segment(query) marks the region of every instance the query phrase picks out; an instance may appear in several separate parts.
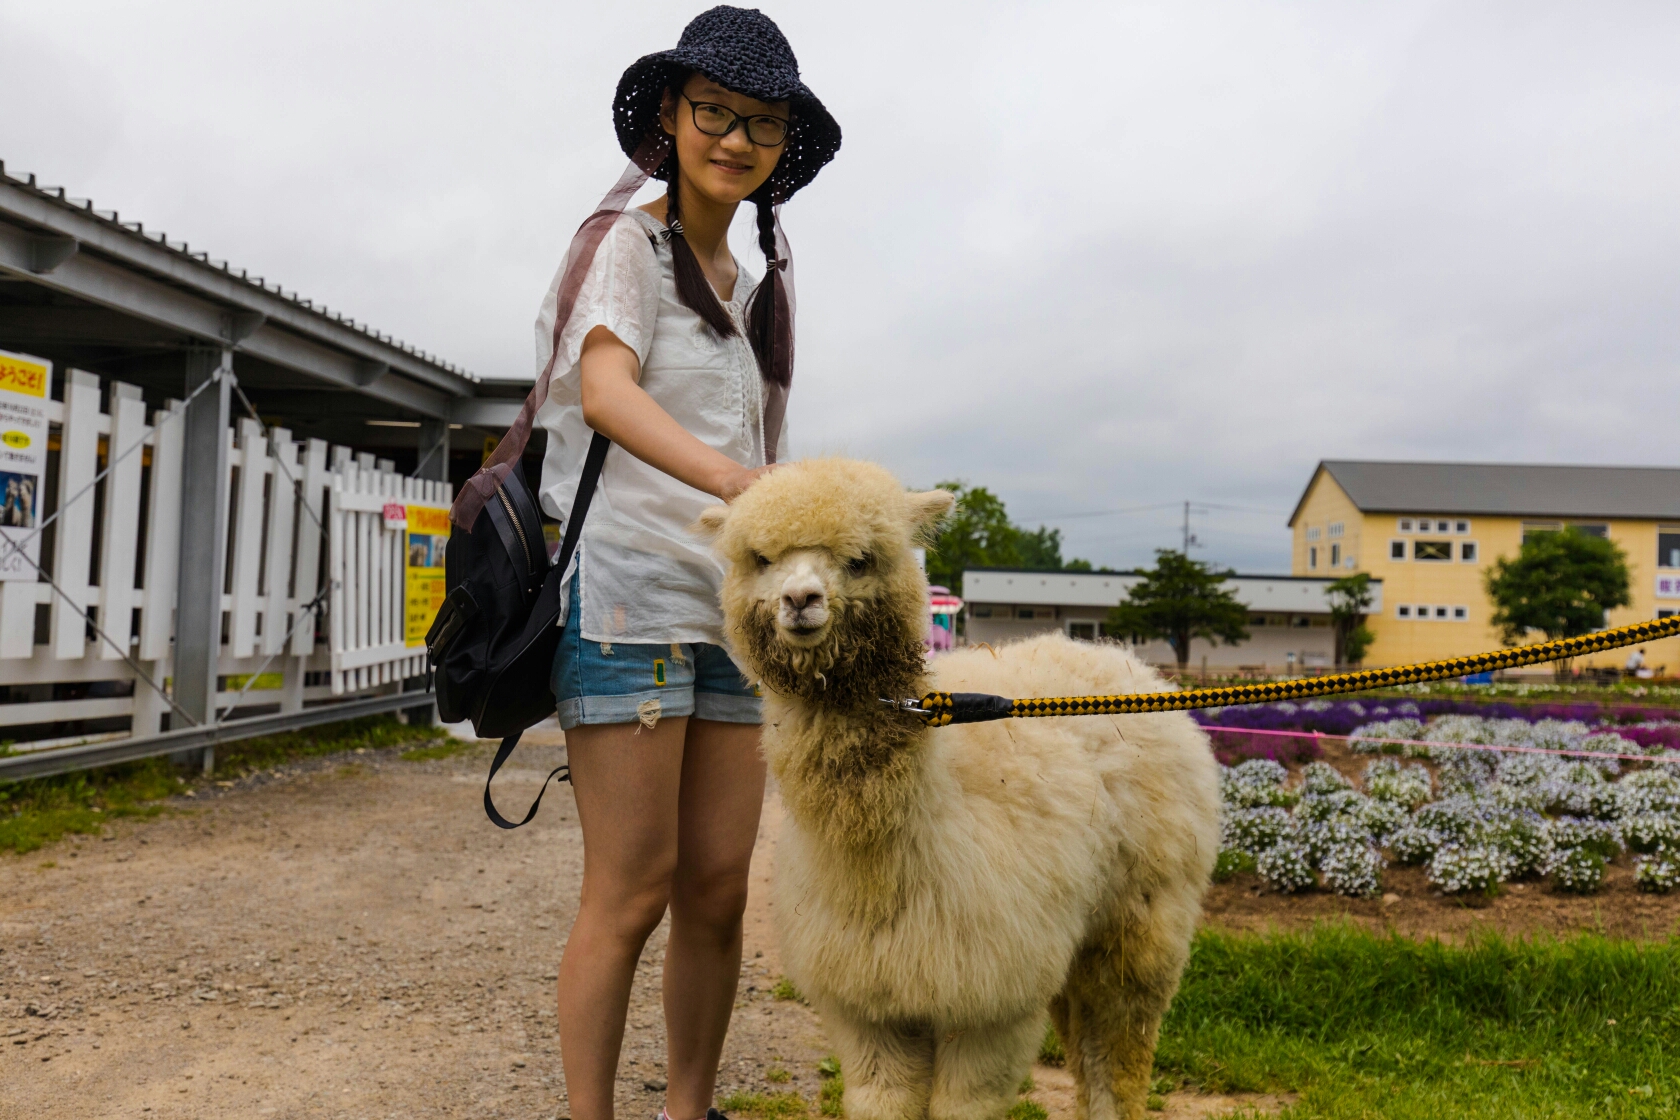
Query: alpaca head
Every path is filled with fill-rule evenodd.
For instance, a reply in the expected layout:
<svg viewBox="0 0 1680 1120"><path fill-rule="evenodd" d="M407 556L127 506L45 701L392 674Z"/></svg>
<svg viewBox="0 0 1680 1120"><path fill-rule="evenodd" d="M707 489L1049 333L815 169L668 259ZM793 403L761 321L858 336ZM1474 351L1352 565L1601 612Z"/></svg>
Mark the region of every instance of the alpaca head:
<svg viewBox="0 0 1680 1120"><path fill-rule="evenodd" d="M708 509L696 527L711 538L726 567L723 600L727 631L736 654L772 691L821 703L873 703L885 691L906 687L922 670L922 641L928 625L926 580L913 549L951 509L954 499L948 491L908 492L883 468L856 460L806 460L781 467L760 479L731 505Z"/></svg>

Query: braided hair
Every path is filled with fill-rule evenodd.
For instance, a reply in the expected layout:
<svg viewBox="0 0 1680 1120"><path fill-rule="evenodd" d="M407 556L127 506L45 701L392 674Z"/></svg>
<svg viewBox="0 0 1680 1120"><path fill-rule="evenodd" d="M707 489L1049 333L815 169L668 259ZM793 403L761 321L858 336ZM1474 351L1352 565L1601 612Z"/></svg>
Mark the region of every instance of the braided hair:
<svg viewBox="0 0 1680 1120"><path fill-rule="evenodd" d="M678 182L680 173L674 150L669 158L670 173L668 178L666 224L670 232L674 278L679 300L693 311L722 338L735 337L738 329L711 286L683 232L680 215Z"/></svg>
<svg viewBox="0 0 1680 1120"><path fill-rule="evenodd" d="M783 274L787 262L779 252L775 206L769 180L750 196L756 207L759 245L767 261L765 274L750 300L747 317L747 336L765 379L785 388L790 384L792 363L792 315Z"/></svg>

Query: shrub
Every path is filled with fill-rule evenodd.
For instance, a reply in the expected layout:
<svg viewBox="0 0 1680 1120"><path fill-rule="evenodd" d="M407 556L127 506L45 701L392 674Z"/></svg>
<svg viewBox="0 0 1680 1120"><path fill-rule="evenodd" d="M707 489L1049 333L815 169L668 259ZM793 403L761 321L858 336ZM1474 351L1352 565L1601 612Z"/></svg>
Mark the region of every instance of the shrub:
<svg viewBox="0 0 1680 1120"><path fill-rule="evenodd" d="M1352 789L1352 783L1336 769L1327 763L1321 762L1312 762L1302 769L1302 790L1309 795L1326 795Z"/></svg>
<svg viewBox="0 0 1680 1120"><path fill-rule="evenodd" d="M1595 850L1583 846L1563 849L1556 853L1551 866L1551 872L1554 883L1560 890L1576 893L1591 893L1597 890L1603 879L1606 866L1606 859Z"/></svg>
<svg viewBox="0 0 1680 1120"><path fill-rule="evenodd" d="M1572 850L1584 850L1604 859L1612 858L1621 850L1622 842L1619 830L1611 823L1599 820L1564 817L1549 823L1548 830L1552 846L1561 853Z"/></svg>
<svg viewBox="0 0 1680 1120"><path fill-rule="evenodd" d="M1420 765L1404 765L1394 758L1380 758L1367 765L1364 780L1366 794L1375 799L1400 805L1409 811L1428 801L1432 795L1432 783L1428 770Z"/></svg>
<svg viewBox="0 0 1680 1120"><path fill-rule="evenodd" d="M1225 882L1239 873L1256 871L1256 859L1250 852L1229 848L1219 851L1212 875L1213 882Z"/></svg>
<svg viewBox="0 0 1680 1120"><path fill-rule="evenodd" d="M1430 860L1427 875L1429 881L1447 894L1479 893L1492 895L1510 875L1513 861L1502 849L1492 844L1474 843L1465 845L1449 844L1440 848Z"/></svg>
<svg viewBox="0 0 1680 1120"><path fill-rule="evenodd" d="M1320 861L1320 867L1326 886L1339 894L1351 897L1368 897L1380 891L1384 861L1375 846L1369 842L1336 844L1326 851Z"/></svg>
<svg viewBox="0 0 1680 1120"><path fill-rule="evenodd" d="M1355 791L1344 788L1328 794L1309 794L1302 798L1295 812L1296 818L1314 822L1324 822L1335 818L1356 816L1366 798Z"/></svg>
<svg viewBox="0 0 1680 1120"><path fill-rule="evenodd" d="M1426 805L1414 814L1413 823L1419 827L1438 833L1453 840L1465 841L1479 836L1488 822L1488 818L1493 807L1465 795L1454 795Z"/></svg>
<svg viewBox="0 0 1680 1120"><path fill-rule="evenodd" d="M1352 818L1338 816L1326 820L1297 822L1295 837L1304 848L1312 865L1318 866L1327 853L1340 846L1369 844L1370 840L1369 831Z"/></svg>
<svg viewBox="0 0 1680 1120"><path fill-rule="evenodd" d="M1273 805L1227 811L1222 822L1223 844L1225 848L1256 855L1270 847L1291 830L1291 818L1286 811Z"/></svg>
<svg viewBox="0 0 1680 1120"><path fill-rule="evenodd" d="M1309 889L1314 885L1315 879L1309 853L1301 842L1292 837L1283 839L1259 855L1256 860L1258 872L1271 888L1282 893L1296 893Z"/></svg>
<svg viewBox="0 0 1680 1120"><path fill-rule="evenodd" d="M1425 728L1421 721L1411 718L1399 718L1368 723L1354 729L1349 738L1348 747L1356 753L1400 753L1404 747L1400 740L1421 740Z"/></svg>
<svg viewBox="0 0 1680 1120"><path fill-rule="evenodd" d="M1429 861L1443 845L1447 843L1449 838L1437 832L1414 825L1404 826L1389 837L1389 846L1397 861L1408 866L1423 864Z"/></svg>
<svg viewBox="0 0 1680 1120"><path fill-rule="evenodd" d="M1398 803L1371 798L1364 801L1353 815L1355 819L1377 843L1385 843L1389 837L1408 824L1410 819L1406 807Z"/></svg>
<svg viewBox="0 0 1680 1120"><path fill-rule="evenodd" d="M1227 806L1242 808L1291 805L1296 799L1295 795L1282 787L1288 771L1280 764L1268 759L1254 759L1223 771L1221 775L1221 797Z"/></svg>
<svg viewBox="0 0 1680 1120"><path fill-rule="evenodd" d="M1553 849L1547 822L1537 813L1530 811L1511 812L1488 829L1489 838L1511 859L1507 877L1513 879L1539 876L1545 873L1552 857Z"/></svg>
<svg viewBox="0 0 1680 1120"><path fill-rule="evenodd" d="M1620 833L1627 846L1634 851L1648 854L1664 849L1680 853L1680 816L1665 813L1647 812L1626 818L1620 822Z"/></svg>
<svg viewBox="0 0 1680 1120"><path fill-rule="evenodd" d="M1680 885L1680 852L1669 850L1657 855L1640 858L1635 862L1634 875L1637 889L1653 893L1668 893Z"/></svg>

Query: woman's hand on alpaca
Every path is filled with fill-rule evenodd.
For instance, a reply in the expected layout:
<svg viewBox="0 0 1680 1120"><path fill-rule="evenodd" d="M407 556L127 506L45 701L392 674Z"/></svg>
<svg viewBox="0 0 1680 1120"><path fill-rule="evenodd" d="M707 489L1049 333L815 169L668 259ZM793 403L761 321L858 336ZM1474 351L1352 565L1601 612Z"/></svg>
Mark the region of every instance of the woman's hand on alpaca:
<svg viewBox="0 0 1680 1120"><path fill-rule="evenodd" d="M639 387L640 367L636 353L605 326L595 326L585 338L580 358L582 410L585 423L646 463L688 485L729 502L768 468L747 469L696 438Z"/></svg>
<svg viewBox="0 0 1680 1120"><path fill-rule="evenodd" d="M732 463L734 471L721 482L717 488L709 491L726 503L731 502L760 478L774 469L777 463L750 469Z"/></svg>

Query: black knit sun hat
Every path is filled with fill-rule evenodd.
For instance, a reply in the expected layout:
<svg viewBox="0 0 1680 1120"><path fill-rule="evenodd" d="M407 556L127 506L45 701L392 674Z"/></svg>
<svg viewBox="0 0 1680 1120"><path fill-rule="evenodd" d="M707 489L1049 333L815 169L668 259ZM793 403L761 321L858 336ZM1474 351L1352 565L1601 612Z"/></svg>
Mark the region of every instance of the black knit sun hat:
<svg viewBox="0 0 1680 1120"><path fill-rule="evenodd" d="M674 74L685 68L698 72L730 90L766 102L789 101L794 122L769 185L774 201L783 202L812 180L841 147L841 129L817 97L800 80L797 61L785 36L771 19L758 10L719 5L699 15L686 26L676 48L641 57L625 71L617 87L613 110L615 128L623 152L632 157L649 133L658 130L662 96ZM655 174L660 179L668 177L663 165Z"/></svg>

